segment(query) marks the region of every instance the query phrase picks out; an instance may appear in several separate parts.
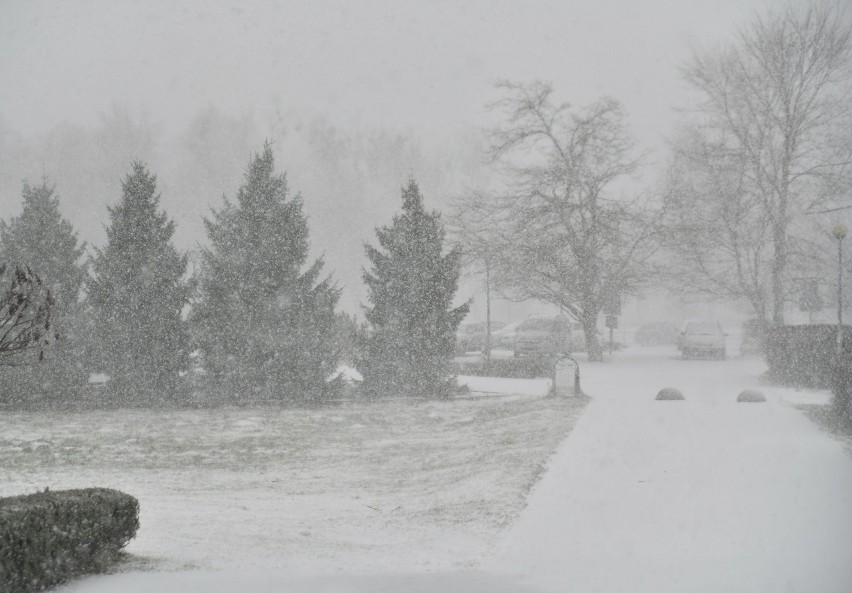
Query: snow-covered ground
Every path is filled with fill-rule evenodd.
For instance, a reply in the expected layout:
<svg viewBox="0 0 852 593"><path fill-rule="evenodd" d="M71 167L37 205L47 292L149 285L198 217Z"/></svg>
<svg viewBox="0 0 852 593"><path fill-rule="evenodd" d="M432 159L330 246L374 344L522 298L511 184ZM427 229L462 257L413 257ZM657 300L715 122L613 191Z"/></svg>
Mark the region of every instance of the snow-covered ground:
<svg viewBox="0 0 852 593"><path fill-rule="evenodd" d="M543 467L581 413L586 401L545 398L550 383L543 380L509 384L508 395L494 394L502 385L489 385L489 397L470 396L453 402L368 402L305 410L262 408L162 412L134 410L81 413L13 413L0 416L0 495L95 485L117 488L140 498L142 528L127 549L135 558L131 565L147 570L199 569L184 578L199 578L204 570L226 570L242 576L248 573L375 573L437 570L472 566L488 556L503 531L516 519ZM97 578L73 584L82 592L101 585ZM104 588L115 592L126 587L107 580Z"/></svg>
<svg viewBox="0 0 852 593"><path fill-rule="evenodd" d="M550 463L548 472L530 497L527 508L504 539L500 550L482 569L528 576L529 582L546 591L715 592L852 592L852 460L839 444L821 432L789 403L827 403L829 393L766 387L757 379L765 367L757 360L705 361L667 360L665 349L625 353L620 361L611 365L584 365L585 387L595 398ZM769 400L765 403L736 403L737 394L746 387L760 388ZM654 401L657 390L670 385L683 391L686 401Z"/></svg>
<svg viewBox="0 0 852 593"><path fill-rule="evenodd" d="M158 562L159 569L87 578L65 587L64 593L144 592L364 592L369 591L564 592L844 592L852 591L852 460L841 444L812 424L794 404L826 404L828 393L762 386L759 378L765 368L759 360L682 361L669 349L632 349L617 353L612 363L581 363L583 389L593 397L573 431L568 431L581 407L565 400L540 399L548 383L466 378L472 389L517 391L528 395L398 406L388 427L358 407L300 413L299 419L281 424L281 412L233 411L232 416L193 412L162 427L128 415L116 433L102 432L103 418L81 436L79 419L64 428L60 418L3 418L0 430L19 430L0 447L0 494L47 485L52 471L69 485L88 484L98 475L141 497L143 529L129 551ZM566 434L516 519L516 514L548 451ZM735 403L738 392L755 386L767 395L766 403ZM686 401L654 401L657 390L670 385L683 391ZM251 422L276 443L269 457L252 437ZM9 452L10 442L32 433L48 445L29 442L24 452ZM149 438L144 444L119 445L119 435L128 430ZM202 437L219 433L220 451L209 451ZM136 454L133 463L102 448ZM225 450L255 451L244 458ZM195 451L182 461L180 451ZM104 470L102 459L116 465Z"/></svg>

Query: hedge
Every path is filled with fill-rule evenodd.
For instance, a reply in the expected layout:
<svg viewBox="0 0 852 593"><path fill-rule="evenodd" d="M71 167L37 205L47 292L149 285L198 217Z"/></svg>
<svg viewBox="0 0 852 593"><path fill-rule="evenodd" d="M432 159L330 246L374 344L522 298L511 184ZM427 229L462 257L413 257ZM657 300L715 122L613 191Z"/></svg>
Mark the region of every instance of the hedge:
<svg viewBox="0 0 852 593"><path fill-rule="evenodd" d="M484 376L507 378L549 378L553 376L553 367L555 359L551 358L533 357L527 358L493 359L489 362L483 359L468 361L456 361L455 366L456 372L461 375Z"/></svg>
<svg viewBox="0 0 852 593"><path fill-rule="evenodd" d="M844 352L843 356L839 359L838 364L833 391L834 398L833 402L834 412L837 418L843 421L848 427L852 425L852 352Z"/></svg>
<svg viewBox="0 0 852 593"><path fill-rule="evenodd" d="M135 535L138 528L139 503L135 497L115 490L99 488L40 492L35 494L0 498L0 590L4 593L28 593L43 590L77 576L101 571Z"/></svg>
<svg viewBox="0 0 852 593"><path fill-rule="evenodd" d="M817 388L831 388L835 385L836 347L837 325L796 325L794 326L774 326L769 328L764 346L765 355L771 379L788 385ZM852 326L843 326L842 331L844 352L849 354L852 344Z"/></svg>

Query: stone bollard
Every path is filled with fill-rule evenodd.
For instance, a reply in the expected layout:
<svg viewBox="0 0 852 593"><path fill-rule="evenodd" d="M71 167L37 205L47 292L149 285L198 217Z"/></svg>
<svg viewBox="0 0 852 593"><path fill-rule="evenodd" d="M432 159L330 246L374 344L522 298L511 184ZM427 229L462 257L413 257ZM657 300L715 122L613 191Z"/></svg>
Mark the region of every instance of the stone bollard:
<svg viewBox="0 0 852 593"><path fill-rule="evenodd" d="M655 399L663 401L679 401L685 399L681 391L675 388L671 387L667 387L660 390L657 395Z"/></svg>
<svg viewBox="0 0 852 593"><path fill-rule="evenodd" d="M766 400L765 396L760 391L753 389L746 389L739 394L737 398L737 402L752 402L754 403L765 402Z"/></svg>

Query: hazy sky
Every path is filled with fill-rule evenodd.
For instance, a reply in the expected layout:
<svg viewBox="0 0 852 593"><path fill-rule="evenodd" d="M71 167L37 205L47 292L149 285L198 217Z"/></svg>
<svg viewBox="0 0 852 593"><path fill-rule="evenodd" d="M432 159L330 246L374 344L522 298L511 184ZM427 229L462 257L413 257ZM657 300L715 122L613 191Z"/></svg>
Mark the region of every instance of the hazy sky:
<svg viewBox="0 0 852 593"><path fill-rule="evenodd" d="M178 140L194 117L211 107L228 116L248 116L256 123L257 150L275 113L293 114L302 122L317 114L341 128L380 129L422 139L430 154L452 155L460 138L489 121L485 105L497 97L493 84L498 78L526 82L541 78L553 82L557 98L580 106L608 94L625 104L636 138L644 147L657 148L658 164L666 157L662 144L677 119L674 107L688 105L689 97L677 70L688 58L692 48L718 45L779 0L475 0L460 1L354 0L348 2L313 0L0 0L0 129L11 129L29 142L31 150L4 164L5 185L0 190L0 218L6 219L20 208L20 180L46 174L56 183L67 216L90 244L102 244L107 204L119 199L119 173L113 172L100 192L87 193L88 187L65 177L75 172L63 169L62 154L38 155L39 137L64 121L94 127L114 107L127 108L136 121L156 123L158 140ZM383 179L379 197L348 204L337 208L328 201L353 199L346 186L319 197L335 183L327 170L312 170L312 162L295 159L279 144L279 167L288 171L295 190L305 191L314 247L345 287L344 298L351 307L364 298L359 268L363 263L362 241L374 240L373 226L385 223L398 204L398 189L406 179ZM235 172L196 202L175 193L174 149L158 147L152 165L160 176L165 208L178 222L177 246L188 249L205 240L200 218L226 194L232 196L241 179ZM441 184L416 170L431 204L440 204L448 187L464 185L464 179ZM653 160L640 183L650 182L659 172ZM445 161L434 174L451 177ZM247 151L234 170L241 171L249 156Z"/></svg>
<svg viewBox="0 0 852 593"><path fill-rule="evenodd" d="M773 2L769 0L502 0L430 1L380 0L326 1L144 0L0 0L0 115L7 126L25 134L45 130L61 121L91 123L115 101L177 133L194 113L211 104L231 113L262 113L276 105L325 114L343 121L356 117L366 122L408 127L427 139L483 121L483 105L494 97L492 83L500 77L524 81L539 78L553 81L560 97L581 104L608 93L625 103L639 139L653 144L670 131L673 106L684 99L676 68L687 56L691 44L716 44Z"/></svg>

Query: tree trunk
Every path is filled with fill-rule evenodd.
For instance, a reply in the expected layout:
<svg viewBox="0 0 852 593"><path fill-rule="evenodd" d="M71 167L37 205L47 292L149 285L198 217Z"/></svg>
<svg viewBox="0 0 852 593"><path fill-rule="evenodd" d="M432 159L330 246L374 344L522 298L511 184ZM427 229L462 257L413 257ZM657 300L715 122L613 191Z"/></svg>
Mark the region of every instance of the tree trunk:
<svg viewBox="0 0 852 593"><path fill-rule="evenodd" d="M773 323L780 325L784 325L784 303L785 305L784 285L787 257L787 241L786 230L784 222L784 211L778 214L778 220L773 221L773 236L774 252L772 266L772 292L773 314L772 319Z"/></svg>
<svg viewBox="0 0 852 593"><path fill-rule="evenodd" d="M603 361L603 352L602 347L598 338L597 327L598 310L594 308L584 308L581 322L585 337L589 361Z"/></svg>

